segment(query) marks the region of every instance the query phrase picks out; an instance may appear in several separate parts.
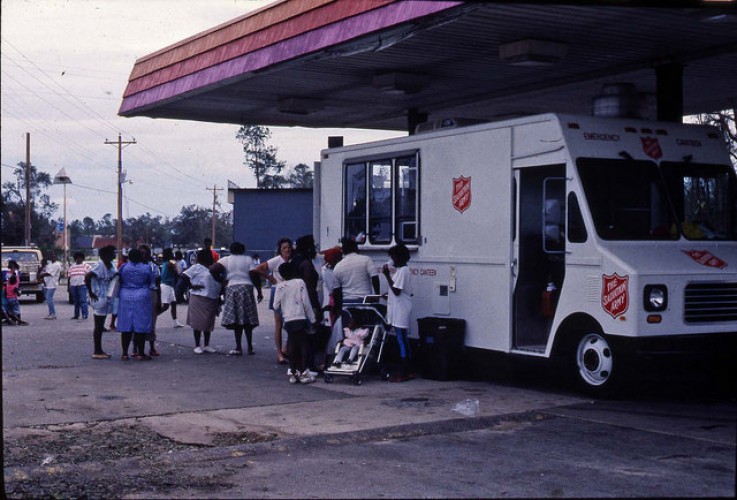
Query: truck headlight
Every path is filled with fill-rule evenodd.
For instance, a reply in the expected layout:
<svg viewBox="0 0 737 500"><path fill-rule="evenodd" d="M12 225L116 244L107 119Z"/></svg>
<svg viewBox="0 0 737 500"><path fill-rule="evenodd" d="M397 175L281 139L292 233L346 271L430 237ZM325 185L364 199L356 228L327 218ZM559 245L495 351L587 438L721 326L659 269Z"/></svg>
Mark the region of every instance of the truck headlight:
<svg viewBox="0 0 737 500"><path fill-rule="evenodd" d="M667 307L668 300L667 287L664 285L647 285L644 289L644 307L646 311L655 312L664 311Z"/></svg>

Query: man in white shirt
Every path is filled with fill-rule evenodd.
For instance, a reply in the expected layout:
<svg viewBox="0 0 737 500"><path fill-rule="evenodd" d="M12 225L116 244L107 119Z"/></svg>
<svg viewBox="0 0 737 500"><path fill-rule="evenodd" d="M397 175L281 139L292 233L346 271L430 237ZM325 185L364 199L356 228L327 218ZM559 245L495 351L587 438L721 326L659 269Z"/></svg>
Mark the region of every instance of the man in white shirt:
<svg viewBox="0 0 737 500"><path fill-rule="evenodd" d="M62 268L61 264L57 260L56 255L52 252L49 256L49 262L45 267L41 275L44 281L44 293L49 313L49 315L43 319L52 320L56 319L56 315L54 299L54 294L59 283L59 279L61 274Z"/></svg>
<svg viewBox="0 0 737 500"><path fill-rule="evenodd" d="M358 253L358 246L354 239L345 237L341 239L343 259L334 266L334 276L338 287L333 291L336 315L340 313L344 302L362 302L365 296L373 294L378 295L380 290L380 284L378 271L371 258Z"/></svg>

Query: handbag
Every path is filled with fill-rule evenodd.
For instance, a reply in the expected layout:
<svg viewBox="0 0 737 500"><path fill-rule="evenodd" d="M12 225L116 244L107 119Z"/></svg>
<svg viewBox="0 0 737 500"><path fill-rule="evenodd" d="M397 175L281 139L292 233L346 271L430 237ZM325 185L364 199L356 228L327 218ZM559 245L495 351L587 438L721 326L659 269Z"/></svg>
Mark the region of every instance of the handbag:
<svg viewBox="0 0 737 500"><path fill-rule="evenodd" d="M111 280L106 293L108 298L114 298L119 297L120 283L120 275L116 273Z"/></svg>

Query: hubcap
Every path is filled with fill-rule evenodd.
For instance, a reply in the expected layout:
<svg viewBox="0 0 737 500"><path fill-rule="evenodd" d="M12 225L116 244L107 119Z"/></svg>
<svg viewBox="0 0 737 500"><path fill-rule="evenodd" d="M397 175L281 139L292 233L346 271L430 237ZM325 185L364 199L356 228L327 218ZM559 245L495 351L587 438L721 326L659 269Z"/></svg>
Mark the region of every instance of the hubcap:
<svg viewBox="0 0 737 500"><path fill-rule="evenodd" d="M589 385L595 386L599 386L607 382L611 376L613 361L611 349L606 340L601 334L586 334L580 341L577 348L576 361L579 374L584 382Z"/></svg>

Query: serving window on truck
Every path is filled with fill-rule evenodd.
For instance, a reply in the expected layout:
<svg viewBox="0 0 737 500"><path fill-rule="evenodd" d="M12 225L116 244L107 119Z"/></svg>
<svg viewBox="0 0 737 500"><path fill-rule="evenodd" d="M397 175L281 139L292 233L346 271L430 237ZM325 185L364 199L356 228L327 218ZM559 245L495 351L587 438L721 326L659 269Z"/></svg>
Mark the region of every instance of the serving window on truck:
<svg viewBox="0 0 737 500"><path fill-rule="evenodd" d="M352 162L345 165L345 177L343 217L343 235L360 239L362 235L367 235L367 242L373 245L388 245L394 242L402 242L406 244L417 244L419 240L419 185L418 154L412 154L359 162Z"/></svg>

